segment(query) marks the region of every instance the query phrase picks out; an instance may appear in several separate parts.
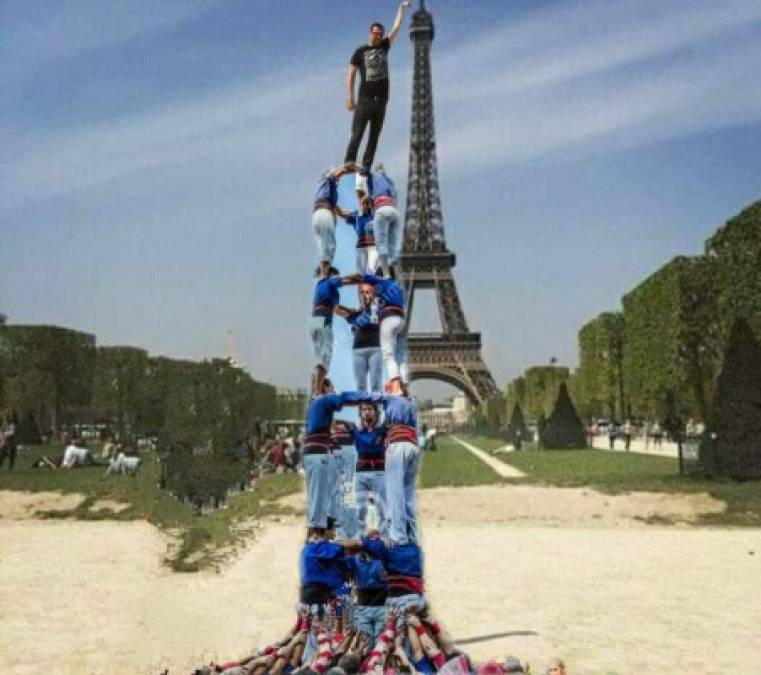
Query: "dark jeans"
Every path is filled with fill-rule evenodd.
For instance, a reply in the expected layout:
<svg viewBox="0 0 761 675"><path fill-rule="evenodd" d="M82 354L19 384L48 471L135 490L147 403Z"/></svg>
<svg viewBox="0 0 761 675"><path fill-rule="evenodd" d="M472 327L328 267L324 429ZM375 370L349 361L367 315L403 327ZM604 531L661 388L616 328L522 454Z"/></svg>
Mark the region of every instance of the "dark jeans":
<svg viewBox="0 0 761 675"><path fill-rule="evenodd" d="M360 98L354 112L350 141L346 151L345 162L356 162L359 147L366 128L369 122L370 129L362 164L363 168L369 170L372 165L379 138L383 125L387 101L379 98Z"/></svg>
<svg viewBox="0 0 761 675"><path fill-rule="evenodd" d="M9 470L13 470L16 461L17 453L17 444L14 442L8 443L0 450L0 467L3 467L4 462L7 455L9 459Z"/></svg>

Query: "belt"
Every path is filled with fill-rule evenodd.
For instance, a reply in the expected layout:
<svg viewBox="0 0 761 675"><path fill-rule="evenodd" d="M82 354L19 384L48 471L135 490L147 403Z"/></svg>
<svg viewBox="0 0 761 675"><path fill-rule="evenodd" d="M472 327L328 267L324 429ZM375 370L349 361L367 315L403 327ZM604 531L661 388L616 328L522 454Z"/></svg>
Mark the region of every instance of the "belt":
<svg viewBox="0 0 761 675"><path fill-rule="evenodd" d="M335 206L329 202L324 200L319 200L314 203L314 211L322 209L327 209L332 213L335 219Z"/></svg>
<svg viewBox="0 0 761 675"><path fill-rule="evenodd" d="M404 311L401 307L394 305L386 305L381 309L380 314L381 319L387 316L400 316L404 317Z"/></svg>
<svg viewBox="0 0 761 675"><path fill-rule="evenodd" d="M393 198L389 196L384 195L377 197L374 201L374 208L379 208L385 206L391 206L395 207L395 202Z"/></svg>
<svg viewBox="0 0 761 675"><path fill-rule="evenodd" d="M322 454L328 454L331 449L330 445L331 441L330 433L316 433L312 434L307 434L304 439L303 455Z"/></svg>
<svg viewBox="0 0 761 675"><path fill-rule="evenodd" d="M405 425L394 425L389 428L386 437L386 444L388 445L399 442L409 442L417 445L418 441L416 428Z"/></svg>
<svg viewBox="0 0 761 675"><path fill-rule="evenodd" d="M385 458L360 458L357 462L356 469L358 472L371 471L383 471L385 468Z"/></svg>
<svg viewBox="0 0 761 675"><path fill-rule="evenodd" d="M376 241L372 235L366 235L357 239L357 248L364 248L376 245Z"/></svg>
<svg viewBox="0 0 761 675"><path fill-rule="evenodd" d="M334 306L322 304L313 305L312 314L313 317L323 317L328 319L328 323L332 323L333 312Z"/></svg>
<svg viewBox="0 0 761 675"><path fill-rule="evenodd" d="M422 578L410 575L394 574L388 574L388 597L398 597L405 594L414 593L422 595L424 592L424 583Z"/></svg>

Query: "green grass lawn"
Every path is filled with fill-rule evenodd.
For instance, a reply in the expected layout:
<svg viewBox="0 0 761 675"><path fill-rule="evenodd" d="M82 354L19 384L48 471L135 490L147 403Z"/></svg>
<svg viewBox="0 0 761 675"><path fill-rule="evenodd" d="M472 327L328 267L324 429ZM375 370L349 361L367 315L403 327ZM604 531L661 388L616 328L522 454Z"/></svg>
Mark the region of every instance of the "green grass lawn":
<svg viewBox="0 0 761 675"><path fill-rule="evenodd" d="M106 465L66 470L30 469L31 463L44 454L50 457L63 455L63 447L59 445L34 447L20 454L14 472L7 472L7 466L0 470L0 490L28 491L33 492L47 491L82 494L86 499L77 507L69 511L42 512L39 516L45 518L74 518L88 520L127 520L144 519L163 530L172 530L178 532L179 542L166 561L176 571L193 571L215 564L221 560L221 551L239 543L249 532L240 526L243 521L275 512L273 507L264 503L297 491L301 488L302 478L295 474L267 475L258 482L255 491L243 493L227 501L227 508L219 509L206 516L197 515L194 510L157 487L159 466L153 453L143 453L144 462L137 476L104 476ZM118 512L109 509L92 511L93 504L102 498L130 504L128 508ZM99 454L99 447L94 447L94 453Z"/></svg>
<svg viewBox="0 0 761 675"><path fill-rule="evenodd" d="M600 450L540 450L529 450L499 455L500 459L527 474L526 478L518 479L511 482L530 482L559 486L588 486L611 494L635 491L686 493L704 492L727 503L727 510L721 514L711 514L701 517L699 524L712 525L761 526L761 482L736 482L696 476L679 476L677 459L633 453L611 452ZM487 451L504 444L501 440L491 439L491 443L481 445L479 437L463 437L463 439Z"/></svg>
<svg viewBox="0 0 761 675"><path fill-rule="evenodd" d="M424 451L420 473L420 487L427 488L441 486L464 486L494 484L502 482L502 478L488 466L453 440L447 437L441 437L436 440L438 451Z"/></svg>

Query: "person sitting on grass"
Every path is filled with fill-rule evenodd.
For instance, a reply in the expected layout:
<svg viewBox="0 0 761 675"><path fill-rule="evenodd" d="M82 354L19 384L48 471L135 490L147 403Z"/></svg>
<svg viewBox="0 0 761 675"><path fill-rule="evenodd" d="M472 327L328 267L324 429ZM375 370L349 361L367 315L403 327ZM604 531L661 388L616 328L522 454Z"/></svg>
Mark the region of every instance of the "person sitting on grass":
<svg viewBox="0 0 761 675"><path fill-rule="evenodd" d="M65 449L61 468L70 469L78 466L93 465L94 461L90 451L84 446L84 442L75 438Z"/></svg>
<svg viewBox="0 0 761 675"><path fill-rule="evenodd" d="M123 452L119 452L117 455L111 458L110 462L105 474L106 477L112 473L117 473L123 475L136 475L138 469L142 463L142 458L135 456L126 456Z"/></svg>

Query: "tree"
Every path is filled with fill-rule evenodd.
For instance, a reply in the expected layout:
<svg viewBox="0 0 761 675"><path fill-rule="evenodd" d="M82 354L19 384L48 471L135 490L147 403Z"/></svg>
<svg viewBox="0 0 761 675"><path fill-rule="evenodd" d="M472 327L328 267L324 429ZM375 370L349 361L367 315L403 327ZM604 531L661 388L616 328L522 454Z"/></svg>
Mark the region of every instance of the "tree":
<svg viewBox="0 0 761 675"><path fill-rule="evenodd" d="M586 449L586 433L583 425L570 398L566 384L562 382L552 412L547 422L543 437L543 446L550 449Z"/></svg>
<svg viewBox="0 0 761 675"><path fill-rule="evenodd" d="M721 373L718 380L713 407L711 431L716 434L716 446L708 468L715 474L736 479L761 479L761 350L747 321L737 318L732 327Z"/></svg>

